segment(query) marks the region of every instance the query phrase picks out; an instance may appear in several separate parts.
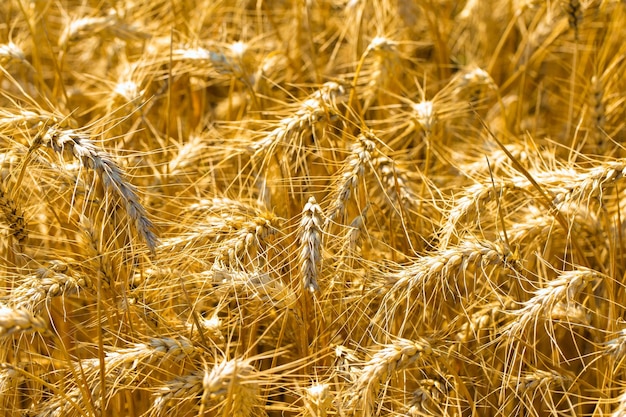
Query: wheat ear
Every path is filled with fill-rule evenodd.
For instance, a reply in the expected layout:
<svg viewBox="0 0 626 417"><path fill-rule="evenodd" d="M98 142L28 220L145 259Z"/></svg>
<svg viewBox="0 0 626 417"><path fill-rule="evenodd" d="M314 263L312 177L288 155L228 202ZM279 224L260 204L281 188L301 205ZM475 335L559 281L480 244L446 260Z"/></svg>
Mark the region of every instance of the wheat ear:
<svg viewBox="0 0 626 417"><path fill-rule="evenodd" d="M505 328L504 334L506 338L522 336L541 317L550 317L552 311L560 302L565 301L568 303L573 302L577 294L584 288L587 283L599 278L600 274L596 271L581 267L574 270L562 272L559 277L547 283L544 287L537 290L534 297L525 303L522 308L514 312L516 319Z"/></svg>
<svg viewBox="0 0 626 417"><path fill-rule="evenodd" d="M358 185L359 178L362 178L372 158L372 154L376 147L373 140L373 135L369 133L363 133L357 138L357 142L353 145L351 154L346 161L341 178L337 186L334 198L329 207L329 213L325 221L324 227L326 228L331 221L338 217L343 215L345 211L345 206L353 191Z"/></svg>
<svg viewBox="0 0 626 417"><path fill-rule="evenodd" d="M41 317L34 316L31 312L23 308L15 308L3 305L0 305L0 337L4 337L15 333L28 332L46 332L46 321Z"/></svg>
<svg viewBox="0 0 626 417"><path fill-rule="evenodd" d="M314 197L310 197L302 212L302 217L299 230L299 242L300 246L299 259L299 263L301 271L302 283L303 289L313 292L319 291L319 286L317 280L320 270L320 264L322 260L322 211Z"/></svg>
<svg viewBox="0 0 626 417"><path fill-rule="evenodd" d="M27 225L24 212L12 198L0 187L0 210L3 214L10 230L10 235L16 240L18 244L22 244L28 237Z"/></svg>
<svg viewBox="0 0 626 417"><path fill-rule="evenodd" d="M351 389L351 394L345 408L354 412L358 409L361 410L363 416L371 416L374 408L375 401L384 379L388 378L394 373L400 370L407 368L419 358L431 355L433 351L429 343L424 340L415 341L404 339L399 339L390 344L386 345L374 354L361 370L355 385Z"/></svg>
<svg viewBox="0 0 626 417"><path fill-rule="evenodd" d="M153 230L153 225L138 197L136 188L125 180L124 172L107 153L100 149L83 133L68 129L63 130L55 127L51 127L33 143L33 147L40 145L45 145L62 155L66 149L71 152L74 157L80 161L83 167L95 170L107 191L117 196L123 201L125 209L136 229L143 239L151 252L154 253L159 240Z"/></svg>

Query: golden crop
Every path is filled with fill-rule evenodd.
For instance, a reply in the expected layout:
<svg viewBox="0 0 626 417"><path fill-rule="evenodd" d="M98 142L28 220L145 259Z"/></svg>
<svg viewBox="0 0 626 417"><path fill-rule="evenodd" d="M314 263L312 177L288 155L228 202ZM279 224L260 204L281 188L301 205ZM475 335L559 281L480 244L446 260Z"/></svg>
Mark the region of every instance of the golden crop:
<svg viewBox="0 0 626 417"><path fill-rule="evenodd" d="M622 178L626 172L626 5L623 1L443 0L4 0L0 10L0 416L95 417L217 416L222 417L626 416L626 200Z"/></svg>

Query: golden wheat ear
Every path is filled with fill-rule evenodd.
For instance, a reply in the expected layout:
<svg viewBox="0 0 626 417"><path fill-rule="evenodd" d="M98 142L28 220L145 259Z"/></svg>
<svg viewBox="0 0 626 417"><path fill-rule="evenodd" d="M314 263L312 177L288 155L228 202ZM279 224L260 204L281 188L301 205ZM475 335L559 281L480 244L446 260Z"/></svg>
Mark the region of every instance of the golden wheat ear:
<svg viewBox="0 0 626 417"><path fill-rule="evenodd" d="M86 133L68 129L62 129L53 126L47 129L32 146L44 146L54 151L62 157L68 153L78 160L85 169L94 170L99 177L105 190L112 195L119 198L136 231L143 239L151 253L155 253L158 242L152 222L149 218L146 210L140 201L135 187L128 182L123 171L110 155L96 146Z"/></svg>

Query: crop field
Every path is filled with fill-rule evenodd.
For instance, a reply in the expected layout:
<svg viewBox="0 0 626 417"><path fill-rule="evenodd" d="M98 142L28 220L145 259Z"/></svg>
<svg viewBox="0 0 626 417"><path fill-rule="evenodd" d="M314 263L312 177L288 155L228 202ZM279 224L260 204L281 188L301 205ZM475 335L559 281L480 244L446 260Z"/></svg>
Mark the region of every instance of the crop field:
<svg viewBox="0 0 626 417"><path fill-rule="evenodd" d="M626 416L626 65L626 2L615 0L5 0L0 3L0 417L395 417Z"/></svg>

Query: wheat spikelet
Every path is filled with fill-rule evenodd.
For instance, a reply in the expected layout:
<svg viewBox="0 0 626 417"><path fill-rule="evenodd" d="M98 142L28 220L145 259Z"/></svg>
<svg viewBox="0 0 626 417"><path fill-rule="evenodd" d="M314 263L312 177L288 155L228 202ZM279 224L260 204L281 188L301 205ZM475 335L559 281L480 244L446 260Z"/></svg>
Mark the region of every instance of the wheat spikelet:
<svg viewBox="0 0 626 417"><path fill-rule="evenodd" d="M484 184L478 183L466 188L464 195L456 201L454 207L450 209L445 222L440 229L439 234L439 244L441 248L446 248L451 242L457 231L457 225L465 218L475 218L479 216L481 208L485 207L487 202L494 199L495 195L501 195L508 190L515 189L516 185L505 181L499 188L494 189L493 184Z"/></svg>
<svg viewBox="0 0 626 417"><path fill-rule="evenodd" d="M167 382L166 384L159 388L159 393L154 400L154 404L159 413L163 408L168 407L170 402L191 400L193 398L203 390L203 383L205 372L201 371L195 371L193 374L182 376Z"/></svg>
<svg viewBox="0 0 626 417"><path fill-rule="evenodd" d="M555 371L549 371L537 370L532 373L527 374L517 379L516 389L522 393L526 394L537 390L541 388L546 388L552 385L559 385L563 387L571 383L572 382L569 377L562 375Z"/></svg>
<svg viewBox="0 0 626 417"><path fill-rule="evenodd" d="M202 386L204 391L203 395L207 396L212 402L224 402L221 407L228 410L236 417L245 417L250 416L256 406L258 401L259 389L258 382L254 380L255 369L246 361L234 359L229 361L224 361L213 367L210 373L205 373Z"/></svg>
<svg viewBox="0 0 626 417"><path fill-rule="evenodd" d="M302 218L300 222L299 233L299 241L300 249L298 258L300 267L302 283L302 289L312 293L320 290L317 280L320 273L320 265L322 261L322 238L323 218L322 211L314 197L310 197L302 212Z"/></svg>
<svg viewBox="0 0 626 417"><path fill-rule="evenodd" d="M591 138L592 140L592 145L590 148L598 151L598 154L603 154L606 149L606 137L605 133L607 118L604 94L604 86L601 79L597 76L591 76L590 85L589 103L592 128Z"/></svg>
<svg viewBox="0 0 626 417"><path fill-rule="evenodd" d="M604 348L604 354L612 356L619 363L626 355L626 331L621 330L615 338L610 340L605 343Z"/></svg>
<svg viewBox="0 0 626 417"><path fill-rule="evenodd" d="M568 17L568 21L569 25L574 31L576 40L578 40L579 34L579 28L582 18L582 6L579 0L569 0L566 6L566 10Z"/></svg>
<svg viewBox="0 0 626 417"><path fill-rule="evenodd" d="M96 17L84 17L71 19L66 25L58 40L58 45L63 49L67 49L71 43L75 43L87 37L104 34L117 37L128 40L133 39L145 39L150 37L140 29L122 22L115 10L111 9L107 15Z"/></svg>
<svg viewBox="0 0 626 417"><path fill-rule="evenodd" d="M391 299L399 294L408 294L413 292L426 295L432 292L439 292L442 287L449 292L455 288L459 292L460 283L450 283L456 276L461 274L471 266L481 266L495 265L505 268L509 268L514 264L514 260L506 250L499 246L490 242L470 240L466 240L459 245L432 255L422 257L413 263L391 274L386 275L386 278L391 285L390 292L386 297Z"/></svg>
<svg viewBox="0 0 626 417"><path fill-rule="evenodd" d="M261 301L264 306L268 304L282 308L290 308L296 303L296 297L294 293L278 279L265 272L259 271L242 271L214 268L208 271L204 271L199 274L202 280L215 283L217 287L214 294L219 295L223 292L230 293L235 289L240 297L248 296L253 299Z"/></svg>
<svg viewBox="0 0 626 417"><path fill-rule="evenodd" d="M406 210L419 211L421 207L426 205L425 199L421 197L413 184L419 181L429 182L426 178L421 177L417 179L409 174L409 171L392 159L386 156L381 156L374 159L372 163L378 175L380 181L380 185L384 191L384 202L393 210L402 212L402 207ZM434 210L428 210L425 215L434 227L438 222L438 213ZM429 188L432 184L428 183Z"/></svg>
<svg viewBox="0 0 626 417"><path fill-rule="evenodd" d="M368 73L363 98L364 102L363 106L365 110L369 109L381 90L383 91L394 79L397 75L396 69L399 62L399 54L397 42L385 36L376 36L371 40L364 54L373 57L371 64L368 65Z"/></svg>
<svg viewBox="0 0 626 417"><path fill-rule="evenodd" d="M180 405L175 403L197 399L201 410L219 405L221 410L226 409L235 416L240 417L249 416L253 411L258 400L259 390L258 384L254 379L255 370L249 363L243 360L234 359L232 360L224 360L212 367L211 370L197 371L192 374L177 378L160 388L159 393L154 401L156 415L160 415L164 411L170 412L177 409Z"/></svg>

